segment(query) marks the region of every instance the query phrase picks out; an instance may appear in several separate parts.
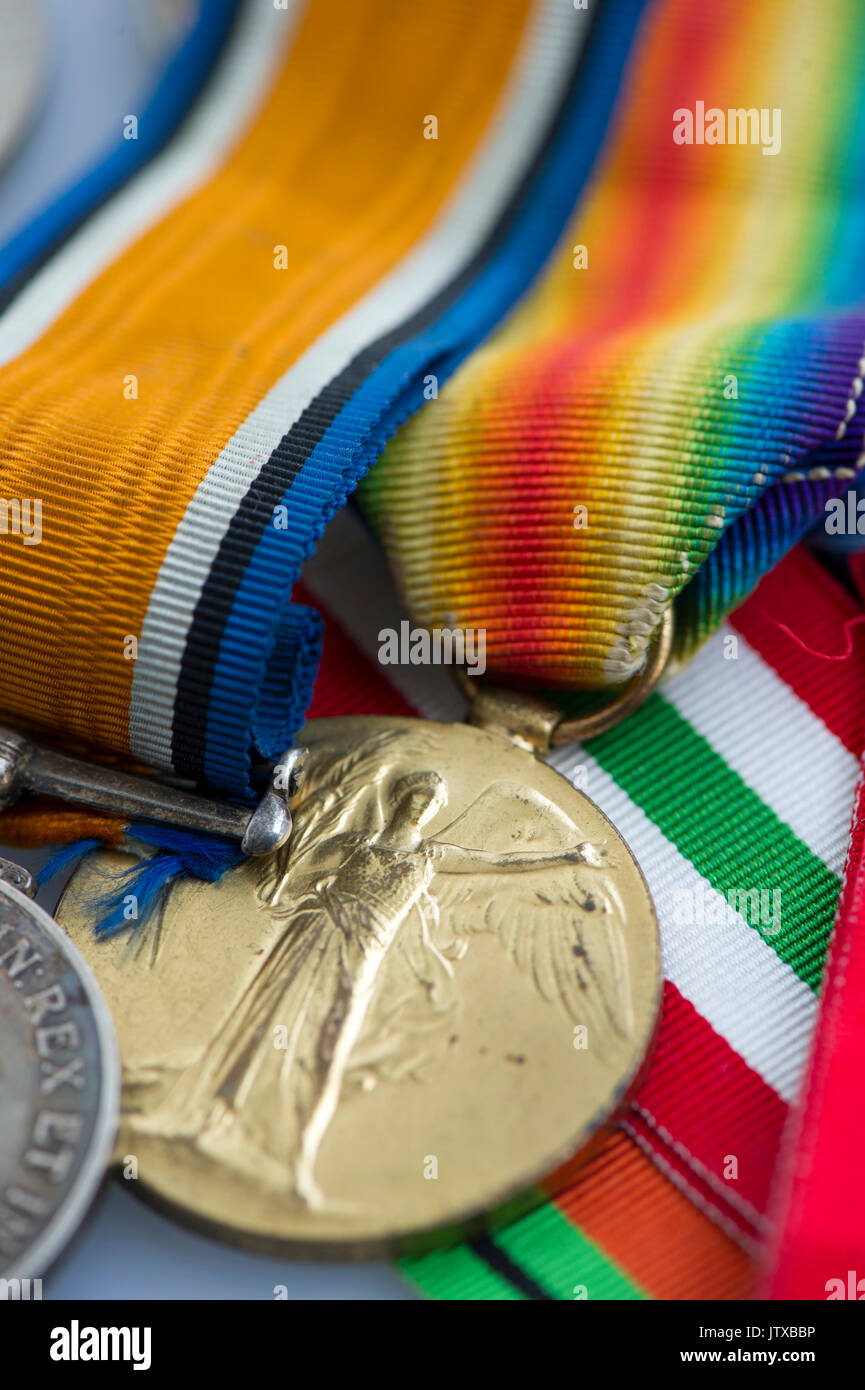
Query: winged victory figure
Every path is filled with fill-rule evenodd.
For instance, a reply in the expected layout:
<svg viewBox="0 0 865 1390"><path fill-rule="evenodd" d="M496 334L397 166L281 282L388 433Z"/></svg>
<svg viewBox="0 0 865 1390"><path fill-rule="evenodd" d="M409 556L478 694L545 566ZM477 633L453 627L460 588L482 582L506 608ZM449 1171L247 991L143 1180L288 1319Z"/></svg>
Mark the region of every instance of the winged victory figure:
<svg viewBox="0 0 865 1390"><path fill-rule="evenodd" d="M603 847L585 842L571 818L529 787L495 779L457 817L430 836L424 829L448 807L445 777L422 763L435 757L420 733L370 735L358 748L314 761L297 810L290 845L266 861L258 889L259 903L282 927L227 1023L142 1125L186 1139L310 1207L325 1211L328 1200L315 1181L316 1158L342 1097L352 1086L368 1091L381 1082L422 1079L448 1035L458 999L454 969L477 933L491 933L545 1000L565 1010L574 1024L584 1024L599 1053L633 1029L622 912ZM496 890L502 874L509 876L506 894ZM406 743L405 754L395 758L395 739ZM406 764L424 769L405 774Z"/></svg>

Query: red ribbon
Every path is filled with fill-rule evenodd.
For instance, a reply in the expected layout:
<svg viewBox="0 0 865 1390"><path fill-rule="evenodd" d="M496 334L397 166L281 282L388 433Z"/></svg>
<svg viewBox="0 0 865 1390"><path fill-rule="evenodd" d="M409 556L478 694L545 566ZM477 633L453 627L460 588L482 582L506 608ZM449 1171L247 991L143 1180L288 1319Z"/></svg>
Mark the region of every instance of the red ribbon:
<svg viewBox="0 0 865 1390"><path fill-rule="evenodd" d="M762 1292L765 1298L776 1300L865 1299L865 783L860 781L839 909L828 956L816 1029L800 1102L793 1115L785 1143L786 1159L775 1214L775 1235ZM861 595L865 596L865 556L857 556L850 565ZM865 693L865 666L861 640L854 638L859 689ZM832 644L838 632L823 632L824 639Z"/></svg>

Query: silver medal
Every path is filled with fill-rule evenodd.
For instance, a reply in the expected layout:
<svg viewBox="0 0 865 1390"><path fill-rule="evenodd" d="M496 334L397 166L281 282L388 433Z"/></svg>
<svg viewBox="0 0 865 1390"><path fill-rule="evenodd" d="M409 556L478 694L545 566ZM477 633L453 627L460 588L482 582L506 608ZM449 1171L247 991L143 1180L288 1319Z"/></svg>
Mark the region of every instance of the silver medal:
<svg viewBox="0 0 865 1390"><path fill-rule="evenodd" d="M6 1297L18 1297L15 1282L41 1276L70 1238L88 1208L105 1171L115 1133L119 1098L119 1064L111 1019L89 967L54 921L25 894L33 886L27 871L0 860L0 1277Z"/></svg>

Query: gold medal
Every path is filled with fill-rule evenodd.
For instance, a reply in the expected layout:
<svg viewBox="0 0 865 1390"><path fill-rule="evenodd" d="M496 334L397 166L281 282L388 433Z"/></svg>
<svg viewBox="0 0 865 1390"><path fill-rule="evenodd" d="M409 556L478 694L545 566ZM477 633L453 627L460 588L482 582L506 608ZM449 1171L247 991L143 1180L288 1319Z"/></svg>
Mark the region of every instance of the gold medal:
<svg viewBox="0 0 865 1390"><path fill-rule="evenodd" d="M594 804L529 749L486 729L416 720L349 717L311 721L300 736L309 751L304 781L292 804L294 826L289 844L233 869L219 884L188 883L172 891L160 923L101 942L92 935L92 899L106 887L100 873L124 867L125 857L101 852L78 870L57 917L94 968L115 1020L124 1067L118 1160L134 1157L141 1191L179 1216L245 1245L345 1255L411 1248L432 1235L463 1235L489 1214L532 1200L531 1186L582 1151L615 1115L641 1069L655 1029L661 991L661 959L656 919L646 884L626 844Z"/></svg>

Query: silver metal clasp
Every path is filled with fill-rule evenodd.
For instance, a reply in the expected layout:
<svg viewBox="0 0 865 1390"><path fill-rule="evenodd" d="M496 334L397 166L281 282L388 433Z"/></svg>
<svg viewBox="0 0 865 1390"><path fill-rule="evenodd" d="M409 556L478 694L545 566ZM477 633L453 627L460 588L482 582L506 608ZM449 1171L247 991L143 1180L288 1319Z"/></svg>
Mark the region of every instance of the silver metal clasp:
<svg viewBox="0 0 865 1390"><path fill-rule="evenodd" d="M35 898L38 886L35 878L25 867L0 857L0 881L7 883L28 897Z"/></svg>
<svg viewBox="0 0 865 1390"><path fill-rule="evenodd" d="M267 854L287 844L292 828L291 803L301 786L305 772L306 748L289 749L274 767L268 789L256 807L246 808L201 797L153 780L67 756L40 745L14 730L0 726L0 811L14 803L25 792L50 796L61 800L137 820L150 821L240 841L242 853L252 856Z"/></svg>

